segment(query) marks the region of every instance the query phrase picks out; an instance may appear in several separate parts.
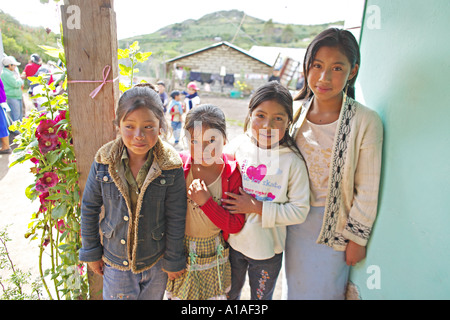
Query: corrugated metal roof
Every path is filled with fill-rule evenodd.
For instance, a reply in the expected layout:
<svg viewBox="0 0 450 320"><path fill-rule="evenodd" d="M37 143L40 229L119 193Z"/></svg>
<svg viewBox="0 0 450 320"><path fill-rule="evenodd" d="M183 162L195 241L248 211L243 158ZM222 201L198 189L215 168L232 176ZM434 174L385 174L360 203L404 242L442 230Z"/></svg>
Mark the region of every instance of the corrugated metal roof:
<svg viewBox="0 0 450 320"><path fill-rule="evenodd" d="M238 51L248 56L253 59L258 61L270 67L272 67L272 65L266 62L259 59L251 54L247 51L226 41L221 41L223 42L219 42L207 47L179 56L165 61L166 63L170 63L183 58L211 49L224 45L225 45Z"/></svg>

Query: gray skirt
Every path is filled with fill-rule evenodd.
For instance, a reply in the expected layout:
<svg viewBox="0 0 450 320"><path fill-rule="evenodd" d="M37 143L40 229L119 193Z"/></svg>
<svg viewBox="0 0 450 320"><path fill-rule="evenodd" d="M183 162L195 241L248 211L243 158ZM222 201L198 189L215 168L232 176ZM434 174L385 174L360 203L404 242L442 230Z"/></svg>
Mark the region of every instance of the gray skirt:
<svg viewBox="0 0 450 320"><path fill-rule="evenodd" d="M336 251L325 245L315 243L318 237L322 226L324 210L324 207L311 207L310 211L304 223L287 227L287 234L284 260L285 270L285 277L283 285L283 297L288 300L304 300L302 299L315 300L319 299L326 300L344 300L350 267L345 263L345 252Z"/></svg>

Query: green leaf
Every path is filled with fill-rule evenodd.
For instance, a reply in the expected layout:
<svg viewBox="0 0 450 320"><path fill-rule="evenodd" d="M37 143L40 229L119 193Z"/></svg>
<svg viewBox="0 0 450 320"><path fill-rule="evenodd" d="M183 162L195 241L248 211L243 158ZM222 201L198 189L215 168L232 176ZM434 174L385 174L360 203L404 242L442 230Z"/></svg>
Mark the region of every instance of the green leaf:
<svg viewBox="0 0 450 320"><path fill-rule="evenodd" d="M62 50L64 49L43 45L38 46L46 51L45 52L45 53L50 56L54 58L60 58L60 53L65 51Z"/></svg>
<svg viewBox="0 0 450 320"><path fill-rule="evenodd" d="M46 156L47 159L50 165L56 164L55 163L58 159L59 155L58 152L57 152L51 151L53 152L48 152Z"/></svg>
<svg viewBox="0 0 450 320"><path fill-rule="evenodd" d="M148 59L152 54L152 52L143 52L145 53L138 52L137 54L136 52L136 57L137 61L141 63L147 61Z"/></svg>
<svg viewBox="0 0 450 320"><path fill-rule="evenodd" d="M129 54L130 50L128 49L120 49L119 47L118 52L118 57L119 61L121 59L129 58Z"/></svg>
<svg viewBox="0 0 450 320"><path fill-rule="evenodd" d="M65 203L61 203L60 205L54 208L53 207L52 213L51 215L53 219L58 219L62 218L66 215L67 209L67 208Z"/></svg>
<svg viewBox="0 0 450 320"><path fill-rule="evenodd" d="M140 48L139 43L140 42L136 41L130 46L130 50L134 52L138 51Z"/></svg>
<svg viewBox="0 0 450 320"><path fill-rule="evenodd" d="M25 194L27 198L31 200L35 200L37 196L35 188L34 189L35 185L34 184L30 184L25 190Z"/></svg>

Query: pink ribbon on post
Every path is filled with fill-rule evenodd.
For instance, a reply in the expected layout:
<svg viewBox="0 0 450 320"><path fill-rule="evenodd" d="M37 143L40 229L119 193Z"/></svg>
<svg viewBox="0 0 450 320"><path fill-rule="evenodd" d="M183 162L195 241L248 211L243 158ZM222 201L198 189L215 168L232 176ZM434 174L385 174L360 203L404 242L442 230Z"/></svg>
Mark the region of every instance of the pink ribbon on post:
<svg viewBox="0 0 450 320"><path fill-rule="evenodd" d="M111 80L107 80L108 77L111 69L111 65L106 65L103 70L103 80L94 81L84 80L76 80L66 81L69 83L101 83L97 88L92 91L89 95L93 100L95 97L100 91L106 83L115 81L120 77L116 77L116 78Z"/></svg>

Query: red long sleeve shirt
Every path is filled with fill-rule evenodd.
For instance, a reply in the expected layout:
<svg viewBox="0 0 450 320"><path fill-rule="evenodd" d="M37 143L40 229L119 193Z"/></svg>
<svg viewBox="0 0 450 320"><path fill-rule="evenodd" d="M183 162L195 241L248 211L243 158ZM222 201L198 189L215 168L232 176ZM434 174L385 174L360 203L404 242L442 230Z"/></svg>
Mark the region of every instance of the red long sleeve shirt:
<svg viewBox="0 0 450 320"><path fill-rule="evenodd" d="M219 205L210 197L204 205L200 207L205 214L216 226L222 230L224 239L227 240L230 233L238 233L242 228L245 222L245 214L233 214ZM222 198L228 198L224 192L229 192L239 194L239 189L242 185L242 179L236 161L228 159L224 153L223 158L225 167L222 174ZM190 154L186 152L182 152L180 155L183 162L183 166L185 178L186 178L191 168L191 161L192 159Z"/></svg>

